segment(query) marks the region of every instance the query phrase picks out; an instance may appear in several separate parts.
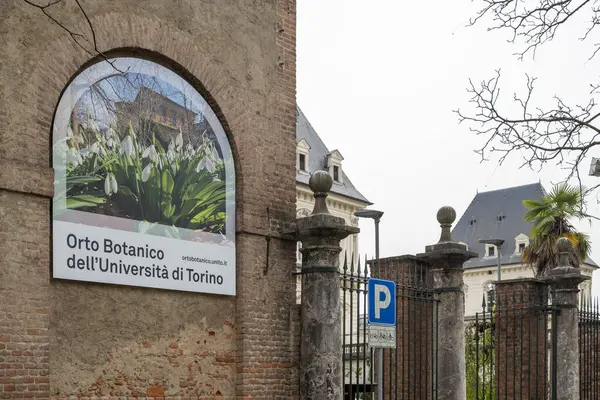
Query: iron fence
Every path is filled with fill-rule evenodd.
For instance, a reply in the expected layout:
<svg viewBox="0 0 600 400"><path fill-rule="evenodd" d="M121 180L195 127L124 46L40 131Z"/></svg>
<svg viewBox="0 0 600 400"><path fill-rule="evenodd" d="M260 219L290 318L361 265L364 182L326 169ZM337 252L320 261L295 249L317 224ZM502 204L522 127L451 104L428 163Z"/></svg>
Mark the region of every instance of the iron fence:
<svg viewBox="0 0 600 400"><path fill-rule="evenodd" d="M397 314L396 349L383 349L381 374L383 399L437 399L437 326L438 298L428 272L428 265L412 256L403 256L383 259L376 266L374 261L345 261L342 269L341 280L341 291L343 327L343 371L345 387L345 399L375 399L377 388L377 352L368 345L368 326L366 322L367 297L368 293L367 282L370 276L394 281L396 285L396 308Z"/></svg>
<svg viewBox="0 0 600 400"><path fill-rule="evenodd" d="M584 400L600 398L600 372L599 374L600 362L599 356L600 348L599 344L600 336L600 312L597 299L593 300L589 299L583 299L580 305L579 314L579 343L580 365L580 398Z"/></svg>
<svg viewBox="0 0 600 400"><path fill-rule="evenodd" d="M556 340L552 340L552 322L557 320L551 317L557 312L548 304L547 297L542 293L533 293L514 292L497 296L491 310L484 295L482 303L482 311L476 314L475 321L467 325L465 338L467 387L467 400L513 399L550 399L555 390L552 386L556 381L556 363L552 362L552 356L555 352Z"/></svg>
<svg viewBox="0 0 600 400"><path fill-rule="evenodd" d="M557 335L556 318L561 309L552 306L552 292L546 289L535 295L513 292L509 295L501 296L491 310L484 297L482 304L482 311L475 316L475 321L466 326L466 347L467 400L505 399L509 398L530 399L556 399L557 374L566 372L568 366L559 364L556 358ZM579 306L579 373L580 399L600 399L600 305L597 299L583 298Z"/></svg>
<svg viewBox="0 0 600 400"><path fill-rule="evenodd" d="M373 391L373 372L372 368L373 350L367 346L367 329L365 317L368 291L367 286L368 275L366 262L361 264L360 258L356 263L353 258L349 260L345 258L341 279L342 324L343 353L342 360L343 364L344 394L344 399L371 399Z"/></svg>

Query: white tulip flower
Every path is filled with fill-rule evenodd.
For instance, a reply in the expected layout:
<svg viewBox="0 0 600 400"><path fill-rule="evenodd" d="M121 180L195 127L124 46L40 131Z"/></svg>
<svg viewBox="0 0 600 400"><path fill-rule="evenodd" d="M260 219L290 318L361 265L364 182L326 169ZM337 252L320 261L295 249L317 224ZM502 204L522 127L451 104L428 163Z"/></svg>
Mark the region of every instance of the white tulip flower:
<svg viewBox="0 0 600 400"><path fill-rule="evenodd" d="M107 196L110 196L112 193L112 188L111 181L110 177L111 173L108 173L106 176L104 185L104 189Z"/></svg>
<svg viewBox="0 0 600 400"><path fill-rule="evenodd" d="M158 154L156 150L155 145L149 145L144 151L142 155L142 158L146 158L149 157L151 161L156 162L158 157Z"/></svg>
<svg viewBox="0 0 600 400"><path fill-rule="evenodd" d="M94 154L98 154L102 156L106 156L106 152L104 148L101 146L100 142L94 142L90 147L89 151Z"/></svg>
<svg viewBox="0 0 600 400"><path fill-rule="evenodd" d="M118 192L118 186L115 175L113 174L111 174L111 185L113 193L117 194L116 193Z"/></svg>
<svg viewBox="0 0 600 400"><path fill-rule="evenodd" d="M206 168L209 173L214 173L216 169L215 162L214 164L213 160L208 157L207 156L206 164Z"/></svg>
<svg viewBox="0 0 600 400"><path fill-rule="evenodd" d="M196 172L200 172L202 170L206 168L206 163L204 158L202 158L199 162L196 168Z"/></svg>
<svg viewBox="0 0 600 400"><path fill-rule="evenodd" d="M106 177L105 180L104 187L105 193L109 196L118 192L118 184L114 175L114 174L109 172Z"/></svg>
<svg viewBox="0 0 600 400"><path fill-rule="evenodd" d="M196 172L199 172L204 169L208 171L210 173L214 173L216 169L214 162L208 156L207 158L206 156L201 159L196 168Z"/></svg>
<svg viewBox="0 0 600 400"><path fill-rule="evenodd" d="M67 163L68 164L72 164L76 166L80 165L83 161L81 155L77 149L73 148L69 148L66 159Z"/></svg>
<svg viewBox="0 0 600 400"><path fill-rule="evenodd" d="M111 149L115 147L118 142L118 137L112 127L106 131L104 141L107 147L111 148Z"/></svg>
<svg viewBox="0 0 600 400"><path fill-rule="evenodd" d="M175 139L175 144L177 148L177 149L181 149L183 146L183 140L182 133L181 129L180 129L178 134Z"/></svg>
<svg viewBox="0 0 600 400"><path fill-rule="evenodd" d="M150 163L148 163L142 172L142 182L147 182L150 176L152 168L152 164Z"/></svg>
<svg viewBox="0 0 600 400"><path fill-rule="evenodd" d="M136 158L136 154L133 141L131 136L127 135L123 140L120 145L119 154L120 155L124 154L133 158L134 159Z"/></svg>

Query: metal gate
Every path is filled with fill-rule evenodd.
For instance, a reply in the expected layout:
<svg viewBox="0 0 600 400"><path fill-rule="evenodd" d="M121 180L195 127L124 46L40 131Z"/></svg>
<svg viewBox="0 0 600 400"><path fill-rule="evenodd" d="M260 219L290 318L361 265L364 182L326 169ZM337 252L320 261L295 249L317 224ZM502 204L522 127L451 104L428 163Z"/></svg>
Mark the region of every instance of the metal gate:
<svg viewBox="0 0 600 400"><path fill-rule="evenodd" d="M378 357L382 357L381 379L383 399L437 399L437 327L438 299L428 272L428 265L412 255L381 259L378 263L366 260L345 260L341 276L341 282L343 353L344 399L376 399L378 375L377 365ZM366 316L367 304L367 281L369 277L391 280L396 282L396 307L397 313L396 348L379 350L371 348L368 344L367 320Z"/></svg>
<svg viewBox="0 0 600 400"><path fill-rule="evenodd" d="M466 356L467 400L484 400L509 398L530 399L550 399L553 372L551 356L554 352L552 348L551 326L554 309L548 306L545 295L533 298L514 291L511 295L502 296L492 302L484 296L481 312L476 314L475 321L466 327Z"/></svg>

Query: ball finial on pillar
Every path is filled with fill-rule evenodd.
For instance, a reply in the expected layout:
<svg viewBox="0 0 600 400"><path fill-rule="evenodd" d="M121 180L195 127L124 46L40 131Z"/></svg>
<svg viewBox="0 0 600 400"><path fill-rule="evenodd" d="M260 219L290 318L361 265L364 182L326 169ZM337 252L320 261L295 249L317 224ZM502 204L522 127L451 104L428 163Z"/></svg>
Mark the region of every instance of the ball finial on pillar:
<svg viewBox="0 0 600 400"><path fill-rule="evenodd" d="M559 253L559 262L557 267L568 268L572 267L570 261L570 256L573 250L573 246L571 241L565 237L560 237L556 242L556 247Z"/></svg>
<svg viewBox="0 0 600 400"><path fill-rule="evenodd" d="M452 207L448 206L443 206L438 210L437 215L437 219L441 226L442 230L440 238L439 243L452 241L450 229L452 225L456 218L456 212Z"/></svg>
<svg viewBox="0 0 600 400"><path fill-rule="evenodd" d="M333 180L329 173L325 171L317 171L310 177L309 182L309 188L313 191L315 199L315 203L312 215L321 214L329 214L329 212L326 201L326 198L333 184Z"/></svg>
<svg viewBox="0 0 600 400"><path fill-rule="evenodd" d="M571 242L568 238L564 237L562 237L557 240L556 244L557 250L558 248L559 253L567 252L571 251L573 247Z"/></svg>

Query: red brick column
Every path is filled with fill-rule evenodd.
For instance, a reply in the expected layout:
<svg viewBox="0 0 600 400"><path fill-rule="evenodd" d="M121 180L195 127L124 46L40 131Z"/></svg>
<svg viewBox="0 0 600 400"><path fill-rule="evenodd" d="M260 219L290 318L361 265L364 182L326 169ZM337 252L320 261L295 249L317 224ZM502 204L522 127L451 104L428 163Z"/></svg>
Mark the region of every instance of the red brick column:
<svg viewBox="0 0 600 400"><path fill-rule="evenodd" d="M496 282L495 343L495 357L496 362L495 373L495 384L497 396L504 398L535 399L544 397L547 390L546 378L549 366L548 362L549 346L547 335L548 320L546 311L547 297L547 285L539 280L531 279L516 279Z"/></svg>
<svg viewBox="0 0 600 400"><path fill-rule="evenodd" d="M384 398L394 398L394 394L399 398L407 397L418 399L431 399L432 375L432 348L434 341L434 327L432 318L434 314L434 304L432 300L431 278L428 272L428 265L411 255L405 255L380 259L381 269L373 262L371 266L373 278L392 280L397 283L397 295L396 308L397 312L396 349L383 349L383 379L384 383L383 392Z"/></svg>

